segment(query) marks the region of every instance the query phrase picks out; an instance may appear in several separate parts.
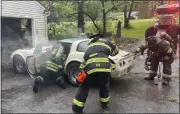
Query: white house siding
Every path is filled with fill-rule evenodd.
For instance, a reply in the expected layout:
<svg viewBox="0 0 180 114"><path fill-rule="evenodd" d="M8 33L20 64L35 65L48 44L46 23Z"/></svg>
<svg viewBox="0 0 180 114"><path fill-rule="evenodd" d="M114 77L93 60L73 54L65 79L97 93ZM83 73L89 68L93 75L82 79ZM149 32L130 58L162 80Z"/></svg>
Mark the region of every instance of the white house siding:
<svg viewBox="0 0 180 114"><path fill-rule="evenodd" d="M47 31L47 18L45 14L44 13L44 7L36 1L2 1L2 16L5 17L25 18L29 18L33 19L35 29L33 30L34 34L33 39L33 45L35 45L39 43L44 42L48 40Z"/></svg>

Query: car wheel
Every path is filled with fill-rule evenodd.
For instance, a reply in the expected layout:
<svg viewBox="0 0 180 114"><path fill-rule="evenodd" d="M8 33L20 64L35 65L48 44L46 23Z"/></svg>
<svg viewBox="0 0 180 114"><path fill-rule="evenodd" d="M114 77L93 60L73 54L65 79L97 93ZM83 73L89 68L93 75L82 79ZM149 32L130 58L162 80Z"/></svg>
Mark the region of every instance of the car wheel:
<svg viewBox="0 0 180 114"><path fill-rule="evenodd" d="M68 66L67 70L68 78L71 84L72 85L76 87L80 85L76 82L76 79L78 75L81 70L79 67L80 65L80 63L76 62L72 62L74 63L70 63Z"/></svg>
<svg viewBox="0 0 180 114"><path fill-rule="evenodd" d="M22 56L18 55L15 55L13 58L13 67L14 67L16 72L21 73L25 73L26 71L26 67L24 59L23 60Z"/></svg>

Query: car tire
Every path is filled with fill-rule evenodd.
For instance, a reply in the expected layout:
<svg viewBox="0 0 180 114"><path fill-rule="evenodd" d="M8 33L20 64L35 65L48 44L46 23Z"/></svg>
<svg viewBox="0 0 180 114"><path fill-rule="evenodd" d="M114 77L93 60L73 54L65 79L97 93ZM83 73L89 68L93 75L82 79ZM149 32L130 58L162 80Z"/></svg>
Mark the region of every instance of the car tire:
<svg viewBox="0 0 180 114"><path fill-rule="evenodd" d="M15 55L13 58L13 66L15 70L15 72L20 73L26 73L27 69L26 71L26 65L24 59L23 60L22 56L18 55Z"/></svg>
<svg viewBox="0 0 180 114"><path fill-rule="evenodd" d="M78 87L79 85L76 81L76 80L78 73L82 70L79 68L80 64L81 63L75 62L71 63L70 63L67 68L67 73L68 79L71 85L75 87Z"/></svg>

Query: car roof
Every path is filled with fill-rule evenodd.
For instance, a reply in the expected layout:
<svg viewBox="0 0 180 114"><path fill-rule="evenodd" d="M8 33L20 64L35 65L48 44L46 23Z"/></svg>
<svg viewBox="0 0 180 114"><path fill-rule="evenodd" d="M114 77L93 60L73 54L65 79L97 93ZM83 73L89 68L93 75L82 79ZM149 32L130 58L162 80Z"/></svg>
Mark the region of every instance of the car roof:
<svg viewBox="0 0 180 114"><path fill-rule="evenodd" d="M89 38L76 37L78 38L71 38L60 40L58 42L71 43L72 43L78 40L84 40Z"/></svg>

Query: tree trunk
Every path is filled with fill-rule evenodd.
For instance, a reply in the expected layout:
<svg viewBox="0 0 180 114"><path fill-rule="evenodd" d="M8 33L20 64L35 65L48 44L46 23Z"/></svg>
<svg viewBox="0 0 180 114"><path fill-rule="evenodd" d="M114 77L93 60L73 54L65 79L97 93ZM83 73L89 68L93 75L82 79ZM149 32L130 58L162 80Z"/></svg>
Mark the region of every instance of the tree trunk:
<svg viewBox="0 0 180 114"><path fill-rule="evenodd" d="M127 23L128 25L127 20L127 4L125 4L124 11L124 28L127 28L128 27Z"/></svg>
<svg viewBox="0 0 180 114"><path fill-rule="evenodd" d="M106 33L106 14L105 10L104 1L102 0L101 3L102 3L103 11L103 35L107 34Z"/></svg>
<svg viewBox="0 0 180 114"><path fill-rule="evenodd" d="M56 24L52 23L53 35L55 38L56 34L55 25Z"/></svg>
<svg viewBox="0 0 180 114"><path fill-rule="evenodd" d="M126 13L126 18L124 24L124 28L128 28L129 26L129 21L131 14L134 2L134 0L131 0L131 3L130 8L128 14L128 18ZM125 5L125 10L127 14L127 5Z"/></svg>
<svg viewBox="0 0 180 114"><path fill-rule="evenodd" d="M121 23L123 22L119 21L118 21L116 34L116 38L121 38Z"/></svg>
<svg viewBox="0 0 180 114"><path fill-rule="evenodd" d="M83 0L82 0L78 2L78 33L83 33L84 31L84 14L82 13L83 11Z"/></svg>

